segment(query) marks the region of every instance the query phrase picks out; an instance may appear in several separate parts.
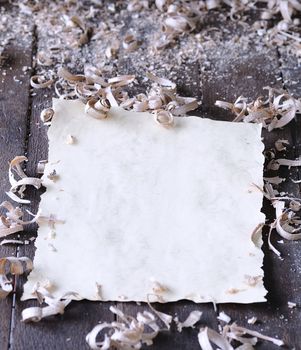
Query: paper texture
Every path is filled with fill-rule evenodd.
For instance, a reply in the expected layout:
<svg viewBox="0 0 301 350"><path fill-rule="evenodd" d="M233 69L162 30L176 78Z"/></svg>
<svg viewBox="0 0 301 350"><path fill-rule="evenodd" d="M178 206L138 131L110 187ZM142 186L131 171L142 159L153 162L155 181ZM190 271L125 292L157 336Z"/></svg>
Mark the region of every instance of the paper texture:
<svg viewBox="0 0 301 350"><path fill-rule="evenodd" d="M70 291L77 292L81 297L92 300L147 301L147 295L153 293L154 281L169 289L160 294L165 302L187 299L197 302L237 302L241 303L262 302L266 293L261 279L263 252L252 243L251 235L257 225L266 219L260 211L262 206L262 194L251 185L263 186L263 148L260 125L214 121L195 117L176 118L174 128L167 129L155 122L153 115L146 113L127 112L120 108L112 108L108 118L104 120L93 119L84 113L84 105L79 101L54 100L55 115L49 131L49 159L43 178L47 191L43 194L40 206L43 215L51 215L64 221L53 229L47 224L41 224L38 231L37 246L33 270L25 287L23 299L33 298L32 291L36 283L51 282L51 290L56 297ZM58 174L53 180L47 177L54 169ZM68 144L71 135L74 139L74 144ZM100 293L97 293L96 283L100 285Z"/></svg>

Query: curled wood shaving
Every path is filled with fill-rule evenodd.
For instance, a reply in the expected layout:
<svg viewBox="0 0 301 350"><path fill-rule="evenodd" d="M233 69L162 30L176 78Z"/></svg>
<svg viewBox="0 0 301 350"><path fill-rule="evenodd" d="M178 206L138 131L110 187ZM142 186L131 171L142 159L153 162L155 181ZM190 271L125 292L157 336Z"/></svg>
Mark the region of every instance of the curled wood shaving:
<svg viewBox="0 0 301 350"><path fill-rule="evenodd" d="M12 204L9 202L5 201L0 204L0 208L5 208L7 211L6 215L1 215L0 218L1 219L0 224L0 238L13 234L17 232L23 231L23 226L20 222L19 224L19 220L23 215L23 213L20 208L14 208Z"/></svg>
<svg viewBox="0 0 301 350"><path fill-rule="evenodd" d="M0 207L4 207L7 211L5 215L0 216L1 220L0 229L0 237L4 237L23 230L24 226L29 225L37 221L40 215L40 211L38 211L37 215L32 214L28 211L27 211L32 217L33 215L33 219L29 220L26 221L22 220L24 213L19 207L14 207L10 202L6 201L5 201L0 204Z"/></svg>
<svg viewBox="0 0 301 350"><path fill-rule="evenodd" d="M298 180L290 179L293 183L297 184L301 183L301 180Z"/></svg>
<svg viewBox="0 0 301 350"><path fill-rule="evenodd" d="M261 249L261 247L263 243L262 238L262 228L264 227L264 223L261 223L256 226L251 235L251 239L253 243L257 248Z"/></svg>
<svg viewBox="0 0 301 350"><path fill-rule="evenodd" d="M38 285L36 289L32 294L36 296L40 303L44 302L48 306L40 307L31 307L27 308L22 311L22 322L38 322L44 318L55 315L59 314L63 314L66 306L73 300L69 297L76 298L76 300L81 300L81 297L76 293L70 292L66 293L61 297L57 298L53 297L51 293L44 287Z"/></svg>
<svg viewBox="0 0 301 350"><path fill-rule="evenodd" d="M51 121L54 115L54 110L51 108L47 108L43 110L42 111L40 115L40 119L41 119L43 123L47 123Z"/></svg>
<svg viewBox="0 0 301 350"><path fill-rule="evenodd" d="M25 243L29 241L24 241L12 239L3 239L0 243L0 245L13 244L21 244L19 245L27 244Z"/></svg>
<svg viewBox="0 0 301 350"><path fill-rule="evenodd" d="M281 128L288 124L293 119L297 113L301 112L301 101L293 97L286 92L277 90L269 87L264 88L269 91L269 96L267 100L263 100L263 98L259 97L254 101L248 102L248 100L241 96L233 103L222 101L216 101L215 105L221 108L228 109L236 115L234 121L237 122L241 121L248 122L262 123L264 127L271 131L277 128Z"/></svg>
<svg viewBox="0 0 301 350"><path fill-rule="evenodd" d="M18 232L23 231L26 226L36 222L39 223L47 223L50 228L54 229L56 224L62 224L65 222L56 218L52 215L48 216L41 215L41 210L38 211L36 215L27 210L25 211L33 218L30 220L23 220L24 212L18 207L14 207L9 201L5 201L0 204L0 208L6 209L5 215L0 215L0 238L5 237L14 233Z"/></svg>
<svg viewBox="0 0 301 350"><path fill-rule="evenodd" d="M127 6L127 10L131 12L141 11L143 9L148 9L149 5L149 2L146 0L132 0L130 1L129 1Z"/></svg>
<svg viewBox="0 0 301 350"><path fill-rule="evenodd" d="M280 139L275 142L275 146L276 150L280 152L280 151L284 151L286 150L286 146L284 145L289 145L289 141L288 140Z"/></svg>
<svg viewBox="0 0 301 350"><path fill-rule="evenodd" d="M281 346L285 345L285 344L282 340L278 339L263 335L260 333L256 331L247 329L247 328L239 326L234 323L232 325L228 326L225 327L225 329L235 333L240 336L248 335L264 340L268 341L274 344L274 345ZM244 339L248 339L250 338L246 338Z"/></svg>
<svg viewBox="0 0 301 350"><path fill-rule="evenodd" d="M113 40L107 48L106 47L105 54L108 59L115 58L117 57L118 52L120 45L120 44L119 40L115 39L117 40Z"/></svg>
<svg viewBox="0 0 301 350"><path fill-rule="evenodd" d="M285 202L283 201L277 200L273 202L273 205L276 211L276 219L272 226L276 229L277 233L282 237L288 240L297 240L301 239L301 233L295 233L301 230L299 226L297 230L294 226L291 226L295 224L294 220L295 214L293 211L289 211L285 209Z"/></svg>
<svg viewBox="0 0 301 350"><path fill-rule="evenodd" d="M207 327L203 328L201 328L198 334L198 339L200 346L202 350L213 350L212 346L210 342L214 343L216 345L222 350L233 350L233 348L226 338L225 338L221 335L215 331Z"/></svg>
<svg viewBox="0 0 301 350"><path fill-rule="evenodd" d="M135 76L133 75L121 75L119 76L118 76L111 78L108 79L108 84L114 88L128 85L134 81L135 80Z"/></svg>
<svg viewBox="0 0 301 350"><path fill-rule="evenodd" d="M41 188L42 182L41 178L28 177L24 172L21 167L21 163L28 160L25 156L17 156L10 162L9 169L9 179L11 186L10 190L6 194L13 200L19 203L30 203L30 200L23 200L25 190L27 185L33 186L37 189ZM19 196L16 195L16 191L17 192Z"/></svg>
<svg viewBox="0 0 301 350"><path fill-rule="evenodd" d="M173 318L171 315L161 312L155 309L151 304L150 299L151 297L155 297L155 301L157 301L162 302L163 300L162 296L157 294L148 294L147 297L147 303L150 308L155 314L165 325L168 330L170 329L171 321L172 323Z"/></svg>
<svg viewBox="0 0 301 350"><path fill-rule="evenodd" d="M158 83L159 85L167 87L174 91L175 91L176 87L176 84L171 81L170 80L165 78L161 78L156 76L150 72L147 72L146 74L147 78L154 82Z"/></svg>
<svg viewBox="0 0 301 350"><path fill-rule="evenodd" d="M233 350L234 348L232 345L232 340L235 340L243 345L235 348L237 349L253 349L253 346L257 344L258 339L266 340L278 346L282 346L285 344L282 340L266 336L256 331L250 330L246 328L239 326L235 323L230 325L226 324L222 329L221 334L207 327L200 329L198 336L199 343L202 350L213 350L211 343L215 344L219 349L224 350ZM251 338L248 336L252 336Z"/></svg>
<svg viewBox="0 0 301 350"><path fill-rule="evenodd" d="M262 18L265 19L270 19L272 18L279 13L280 13L283 19L289 22L292 20L292 16L298 12L301 11L301 5L299 1L293 0L284 1L280 0L268 0L267 3L267 8L262 13Z"/></svg>
<svg viewBox="0 0 301 350"><path fill-rule="evenodd" d="M103 100L89 99L85 106L85 113L92 117L96 119L103 119L107 118L109 110L110 110L110 104L109 100L101 99Z"/></svg>
<svg viewBox="0 0 301 350"><path fill-rule="evenodd" d="M50 56L46 54L48 53L41 51L40 50L37 54L37 63L42 66L51 66L53 63L53 61Z"/></svg>
<svg viewBox="0 0 301 350"><path fill-rule="evenodd" d="M85 76L83 75L75 75L71 73L66 69L62 67L60 67L57 73L59 77L64 79L69 82L80 82L85 80Z"/></svg>
<svg viewBox="0 0 301 350"><path fill-rule="evenodd" d="M231 317L224 312L222 310L217 317L217 319L226 323L227 324L231 322Z"/></svg>
<svg viewBox="0 0 301 350"><path fill-rule="evenodd" d="M300 211L301 207L301 203L295 200L291 200L289 203L289 207L292 211L296 212Z"/></svg>
<svg viewBox="0 0 301 350"><path fill-rule="evenodd" d="M30 78L30 84L32 87L37 89L44 88L48 87L52 85L54 81L53 79L45 80L47 79L43 76L42 76L35 75Z"/></svg>
<svg viewBox="0 0 301 350"><path fill-rule="evenodd" d="M181 2L179 1L175 2L168 0L158 0L154 3L161 13L161 32L155 37L154 46L156 50L161 50L183 36L184 35L199 28L203 23L203 19L208 11L225 7L229 9L229 18L234 21L244 19L250 10L256 9L260 11L262 20L258 22L265 28L265 32L258 30L258 35L262 36L266 32L265 40L271 42L281 45L286 44L293 48L293 52L300 54L300 46L294 47L295 41L301 40L297 33L294 32L299 23L297 18L292 18L300 13L300 5L299 1L295 0L284 1L280 0L266 0L262 1L258 0L250 1L246 0L242 1L220 0L205 0L198 2L189 1ZM274 26L268 30L266 20L277 19L278 21L279 13L283 19ZM286 37L292 35L293 39L286 42L285 38L283 39L284 34L280 35L282 30L285 30ZM242 20L240 24L245 24Z"/></svg>
<svg viewBox="0 0 301 350"><path fill-rule="evenodd" d="M13 288L12 283L11 279L10 281L6 276L3 275L0 275L0 300L5 298L8 294L12 292Z"/></svg>
<svg viewBox="0 0 301 350"><path fill-rule="evenodd" d="M16 258L18 257L8 257L4 258L0 258L0 274L3 275L11 274L14 275L20 275L24 273L28 272L32 270L33 266L31 259L24 257Z"/></svg>
<svg viewBox="0 0 301 350"><path fill-rule="evenodd" d="M284 159L280 158L282 159L277 159L273 162L279 165L291 167L294 166L292 167L297 167L301 166L301 159L292 160L286 159Z"/></svg>
<svg viewBox="0 0 301 350"><path fill-rule="evenodd" d="M21 258L13 257L0 258L0 299L5 298L13 289L13 283L8 277L8 275L20 275L31 271L33 267L32 261L26 257L19 257Z"/></svg>
<svg viewBox="0 0 301 350"><path fill-rule="evenodd" d="M153 340L158 334L160 330L155 315L144 310L142 313L138 312L136 318L126 315L120 310L112 306L111 305L110 311L119 317L122 322L114 321L110 323L105 322L97 325L92 330L86 337L86 341L91 349L102 349L102 350L111 348L122 349L139 349L144 344L148 346L153 345ZM109 332L104 333L103 339L99 341L96 340L100 332L103 332L106 328Z"/></svg>
<svg viewBox="0 0 301 350"><path fill-rule="evenodd" d="M268 245L269 249L275 253L281 260L283 260L281 256L281 254L279 250L275 248L273 244L271 242L271 234L273 230L273 225L271 225L270 228L268 235Z"/></svg>
<svg viewBox="0 0 301 350"><path fill-rule="evenodd" d="M277 185L281 183L286 180L285 178L281 178L278 176L274 176L276 177L266 177L262 178L265 179L263 180L271 184L273 184Z"/></svg>
<svg viewBox="0 0 301 350"><path fill-rule="evenodd" d="M202 312L197 310L193 310L183 322L181 322L176 318L174 319L177 325L177 330L181 333L183 328L187 328L189 327L194 328L195 324L198 323L201 318L202 314Z"/></svg>
<svg viewBox="0 0 301 350"><path fill-rule="evenodd" d="M197 108L199 104L195 98L181 97L176 92L176 84L168 79L155 76L155 75L148 71L146 74L152 85L147 94L139 94L133 97L129 97L127 92L121 89L135 81L135 75L122 75L114 77L108 79L104 77L102 71L92 66L85 66L83 75L76 75L72 74L64 68L60 68L58 72L60 79L55 85L55 90L59 97L68 98L72 98L76 96L82 100L86 105L85 109L87 114L99 119L105 118L110 107L120 106L125 109L132 109L139 112L150 111L159 116L157 121L165 126L170 126L172 123L172 116L177 116L184 115L188 112ZM58 88L58 84L66 91L62 94Z"/></svg>
<svg viewBox="0 0 301 350"><path fill-rule="evenodd" d="M136 50L138 46L138 42L136 38L133 34L127 34L124 38L122 44L123 48L128 52L131 52Z"/></svg>
<svg viewBox="0 0 301 350"><path fill-rule="evenodd" d="M37 174L44 174L45 166L48 162L47 160L40 160L37 165Z"/></svg>
<svg viewBox="0 0 301 350"><path fill-rule="evenodd" d="M165 127L165 128L169 128L169 127L173 126L174 122L174 120L173 116L170 112L162 110L157 110L155 114L155 121L159 124Z"/></svg>

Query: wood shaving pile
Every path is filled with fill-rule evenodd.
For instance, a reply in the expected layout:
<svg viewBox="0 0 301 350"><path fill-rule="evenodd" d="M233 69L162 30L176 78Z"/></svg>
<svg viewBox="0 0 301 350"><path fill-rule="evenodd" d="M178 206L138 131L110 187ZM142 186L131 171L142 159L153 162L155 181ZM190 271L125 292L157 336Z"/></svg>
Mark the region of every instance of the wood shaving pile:
<svg viewBox="0 0 301 350"><path fill-rule="evenodd" d="M221 101L216 101L215 105L222 108L231 110L236 116L233 121L238 122L240 121L260 123L271 132L273 129L282 128L295 118L296 113L301 113L301 98L298 99L291 96L285 91L281 91L268 87L269 97L265 101L262 97L258 97L255 101L248 102L248 99L242 96L238 97L234 103L232 103Z"/></svg>
<svg viewBox="0 0 301 350"><path fill-rule="evenodd" d="M32 86L40 88L49 86L56 79L59 67L63 66L72 71L82 71L87 64L101 70L104 75L122 75L126 65L132 63L132 71L140 78L139 85L132 88L134 92L145 91L144 81L145 71L151 71L160 77L169 71L169 79L175 77L176 73L173 68L187 62L206 61L207 50L216 45L226 36L232 24L240 28L239 40L253 42L254 50L260 50L261 46L271 47L276 44L279 49L285 49L300 57L300 21L297 17L301 6L295 1L284 2L271 0L265 1L172 1L159 0L154 3L150 1L136 1L105 3L95 1L91 4L71 1L65 3L54 1L44 6L43 1L25 1L15 2L16 17L23 22L19 25L25 31L29 31L25 24L28 18L37 25L39 34L38 51L35 58L35 74L31 80ZM216 28L208 23L208 19L212 12L218 21L230 18L229 28ZM2 37L4 57L7 44L14 35ZM3 28L9 21L9 14L4 13L1 19ZM254 13L262 20L248 24ZM124 30L125 27L131 27L130 32ZM228 45L236 45L230 39ZM283 20L277 22L279 14Z"/></svg>
<svg viewBox="0 0 301 350"><path fill-rule="evenodd" d="M202 313L196 310L191 312L186 319L182 322L170 315L156 312L152 313L148 311L138 312L136 317L126 315L120 310L111 305L110 311L119 317L121 321L114 321L110 323L104 322L97 325L87 334L86 340L91 349L96 350L98 349L103 350L112 348L121 349L139 349L144 345L151 346L154 340L159 333L169 329L172 321L176 322L179 333L184 328L194 328L197 323L201 320ZM208 327L200 327L198 337L199 344L202 350L213 350L212 344L216 344L220 350L232 350L234 349L247 350L255 349L252 347L257 344L258 340L264 340L278 346L284 346L284 341L263 335L261 333L239 326L235 323L230 324L226 324L222 328L221 334ZM165 327L159 327L160 320L165 322ZM243 344L239 346L234 346L233 342ZM102 341L97 339L102 332ZM164 321L168 318L168 322Z"/></svg>

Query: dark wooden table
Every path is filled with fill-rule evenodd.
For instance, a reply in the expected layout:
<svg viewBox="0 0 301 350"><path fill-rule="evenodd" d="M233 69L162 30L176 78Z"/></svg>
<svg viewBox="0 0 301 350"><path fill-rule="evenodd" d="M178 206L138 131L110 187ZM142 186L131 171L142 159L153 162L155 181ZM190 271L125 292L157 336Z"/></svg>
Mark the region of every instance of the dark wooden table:
<svg viewBox="0 0 301 350"><path fill-rule="evenodd" d="M202 106L196 112L199 116L223 120L232 120L232 115L228 112L217 108L213 105L217 98L232 101L241 94L254 99L263 93L262 88L267 85L282 88L296 96L301 96L301 69L295 57L287 54L277 46L254 48L253 44L238 40L235 44L235 51L231 46L221 43L215 46L203 48L207 58L202 59L183 61L165 73L173 78L179 87L179 92L184 95L196 97L202 101ZM39 33L33 23L28 19L28 32L7 44L4 50L5 58L0 69L0 201L7 200L5 192L9 187L8 176L8 162L17 155L25 155L29 158L25 168L29 176L35 176L37 162L42 159L47 159L47 129L39 119L40 111L51 103L52 89L41 89L33 94L29 84L29 77L34 74L33 58L39 47ZM216 317L218 312L224 311L238 324L252 328L271 336L276 336L284 340L290 349L301 349L301 242L287 242L278 245L285 260L281 260L267 247L267 232L264 232L264 284L268 291L266 303L245 305L229 304L219 304L216 312L211 304L196 304L186 301L158 305L159 310L178 315L182 320L194 309L203 311L202 324L218 330L219 322ZM20 302L24 277L16 279L15 293L0 302L0 350L11 349L15 350L28 349L87 349L84 336L100 321L110 321L115 319L108 309L112 303L105 303L84 301L71 303L64 315L52 317L35 324L25 324L20 322L21 312L26 306L35 305L35 301ZM300 157L301 135L301 120L299 116L283 129L263 133L266 149L273 149L275 140L287 139L290 143L286 151L278 154L293 159ZM179 334L174 328L170 332L160 334L151 349L198 349L197 329L188 329ZM279 190L300 196L300 185L293 183L289 178L300 179L299 169L281 169L282 174L289 177L279 186ZM33 258L35 249L33 244L18 246L0 246L0 257L9 256L28 256ZM141 66L136 64L136 56L125 55L121 53L118 60L118 73L141 73ZM210 27L230 27L225 42L238 33L238 25L216 20L214 11L207 21ZM130 315L148 306L134 303L113 303ZM33 199L29 209L36 213L40 193L29 190L28 194ZM172 51L168 49L157 57L164 70L163 63L168 61ZM36 235L36 228L33 224L21 237L27 239ZM263 341L257 348L273 350L278 347ZM263 210L270 219L274 213L268 203L264 203ZM247 319L255 315L260 322L254 325L247 325ZM297 303L298 307L291 309L287 306L288 301ZM280 237L274 234L271 240L276 244ZM9 5L5 11L11 11ZM27 71L24 66L31 67Z"/></svg>

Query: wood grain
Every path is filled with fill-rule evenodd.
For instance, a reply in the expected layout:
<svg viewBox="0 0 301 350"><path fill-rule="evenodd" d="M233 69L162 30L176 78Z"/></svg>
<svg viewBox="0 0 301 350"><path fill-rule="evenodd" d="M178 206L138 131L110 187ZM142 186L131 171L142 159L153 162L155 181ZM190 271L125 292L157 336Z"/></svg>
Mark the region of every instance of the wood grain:
<svg viewBox="0 0 301 350"><path fill-rule="evenodd" d="M25 49L22 44L12 43L5 48L3 64L0 68L0 139L0 201L9 200L5 192L9 190L10 185L8 179L8 167L9 163L16 155L20 155L24 153L26 142L27 120L29 85L29 80L30 72L23 72L23 66L31 66L31 44ZM0 301L0 349L8 349L11 324L11 319L13 303L13 294L7 298ZM15 246L0 246L0 257L15 256L17 251ZM29 31L24 39L30 43L32 36ZM17 238L16 234L8 238Z"/></svg>
<svg viewBox="0 0 301 350"><path fill-rule="evenodd" d="M26 348L39 350L51 348L60 350L75 349L88 349L85 339L86 334L100 321L114 321L114 315L108 310L111 303L89 302L90 301L73 302L68 307L65 314L40 321L38 324L25 324L21 322L21 313L23 309L29 306L38 306L37 301L32 301L20 302L23 288L26 278L22 276L18 281L18 286L16 294L16 303L13 322L14 321L15 326L12 332L12 341L9 348L17 350ZM27 132L28 138L26 153L28 160L26 167L26 172L28 176L37 176L36 169L39 160L47 159L48 153L48 144L47 133L48 127L44 126L40 118L40 113L43 109L51 106L52 102L53 91L48 88L39 90L32 90L32 96L30 100L30 118ZM30 187L27 191L28 196L31 200L31 204L27 207L33 214L37 212L41 194L43 189L38 191ZM35 247L33 243L19 247L18 255L34 258ZM37 227L34 223L27 228L24 237L28 239L36 237L37 231ZM38 47L39 43L34 43Z"/></svg>

